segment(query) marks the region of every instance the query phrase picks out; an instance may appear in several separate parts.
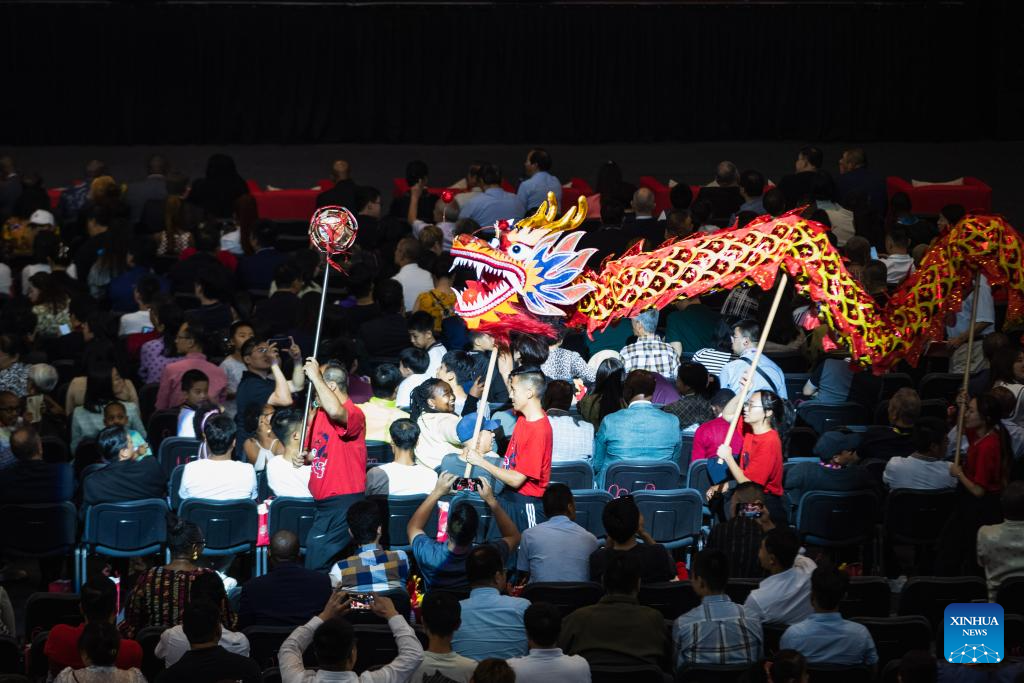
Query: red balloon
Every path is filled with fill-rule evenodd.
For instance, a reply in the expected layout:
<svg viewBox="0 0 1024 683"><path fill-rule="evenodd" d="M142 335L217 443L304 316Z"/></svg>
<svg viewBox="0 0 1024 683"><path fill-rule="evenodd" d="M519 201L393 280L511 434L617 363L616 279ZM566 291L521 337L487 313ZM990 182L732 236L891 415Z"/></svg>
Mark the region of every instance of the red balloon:
<svg viewBox="0 0 1024 683"><path fill-rule="evenodd" d="M454 193L450 190L445 190L441 193L441 197L444 203L448 204L452 202L454 198Z"/></svg>

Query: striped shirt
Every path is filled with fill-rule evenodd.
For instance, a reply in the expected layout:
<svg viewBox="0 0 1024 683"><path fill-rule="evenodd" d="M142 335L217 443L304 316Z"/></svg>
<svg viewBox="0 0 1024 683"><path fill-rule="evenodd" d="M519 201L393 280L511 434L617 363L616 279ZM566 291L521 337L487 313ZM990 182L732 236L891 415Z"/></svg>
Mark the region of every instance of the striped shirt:
<svg viewBox="0 0 1024 683"><path fill-rule="evenodd" d="M358 592L375 592L401 589L405 589L409 573L409 561L406 553L401 550L386 550L375 544L367 544L358 547L358 553L336 563L330 572L332 586Z"/></svg>
<svg viewBox="0 0 1024 683"><path fill-rule="evenodd" d="M694 664L740 664L753 663L761 659L763 636L760 622L745 615L744 608L734 602L725 594L704 596L701 605L676 618L673 627L673 640L675 647L675 663L677 669Z"/></svg>

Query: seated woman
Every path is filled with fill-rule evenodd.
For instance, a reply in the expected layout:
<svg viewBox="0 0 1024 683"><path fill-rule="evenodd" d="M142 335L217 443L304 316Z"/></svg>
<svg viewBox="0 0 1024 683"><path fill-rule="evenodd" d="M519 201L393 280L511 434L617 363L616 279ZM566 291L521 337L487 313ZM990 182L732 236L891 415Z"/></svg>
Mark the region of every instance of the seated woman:
<svg viewBox="0 0 1024 683"><path fill-rule="evenodd" d="M28 281L27 297L32 304L32 311L36 316L35 336L40 339L53 338L67 333L70 329L69 302L69 296L53 277L49 273L40 272L31 276Z"/></svg>
<svg viewBox="0 0 1024 683"><path fill-rule="evenodd" d="M153 568L141 575L126 600L125 617L119 628L124 637L133 638L141 629L151 626L170 627L181 623L181 614L187 602L192 582L203 574L214 573L212 569L199 566L197 562L206 543L199 528L193 523L180 519L172 513L168 513L167 540L172 559L170 563ZM234 629L235 617L228 605L222 605L222 622L225 628Z"/></svg>
<svg viewBox="0 0 1024 683"><path fill-rule="evenodd" d="M118 400L138 406L139 398L133 382L122 375L116 366L113 346L106 343L98 344L99 340L95 340L92 349L85 352L83 360L84 374L74 378L69 384L65 401L65 413L72 416L76 408L87 404L88 385L94 382L102 391L107 392L107 384L110 383L110 400ZM93 390L95 396L96 386Z"/></svg>
<svg viewBox="0 0 1024 683"><path fill-rule="evenodd" d="M138 668L118 669L115 665L120 647L121 637L113 624L102 621L95 621L86 624L79 639L79 652L85 668L77 669L67 667L56 676L54 683L146 683L146 679Z"/></svg>
<svg viewBox="0 0 1024 683"><path fill-rule="evenodd" d="M260 405L254 403L247 408L245 416L245 428L254 435L246 439L243 448L247 460L259 472L266 468L268 462L277 455L284 453L283 443L277 438L272 429L272 420L275 413L275 407L268 404Z"/></svg>
<svg viewBox="0 0 1024 683"><path fill-rule="evenodd" d="M416 461L431 469L435 469L441 464L443 457L447 454L461 449L462 443L457 430L460 418L454 411L455 396L450 386L441 379L428 379L414 389L411 396L410 417L420 429L419 439L415 448Z"/></svg>
<svg viewBox="0 0 1024 683"><path fill-rule="evenodd" d="M163 369L168 365L181 359L176 347L175 339L184 319L184 313L173 299L159 299L150 309L150 316L154 330L161 336L143 343L140 350L139 378L146 384L159 382Z"/></svg>
<svg viewBox="0 0 1024 683"><path fill-rule="evenodd" d="M83 439L96 437L102 429L117 423L106 424L105 410L109 404L116 402L123 406L127 421L127 425L145 440L146 433L139 410L137 397L129 381L123 380L113 365L103 361L96 361L91 364L87 377L78 379L85 379L82 404L72 408L72 429L70 446L72 453ZM68 404L72 404L70 393L70 388Z"/></svg>
<svg viewBox="0 0 1024 683"><path fill-rule="evenodd" d="M579 403L579 411L582 417L592 424L596 430L605 416L623 408L622 393L622 387L625 376L624 366L620 358L616 355L602 361L597 369L594 390L582 399Z"/></svg>

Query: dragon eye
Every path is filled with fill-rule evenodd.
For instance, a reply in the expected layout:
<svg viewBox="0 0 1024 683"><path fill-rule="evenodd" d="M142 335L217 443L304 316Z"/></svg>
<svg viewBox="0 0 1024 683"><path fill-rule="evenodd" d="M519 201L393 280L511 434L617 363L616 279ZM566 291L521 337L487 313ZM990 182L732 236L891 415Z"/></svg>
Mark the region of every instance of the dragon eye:
<svg viewBox="0 0 1024 683"><path fill-rule="evenodd" d="M510 249L510 253L514 255L518 255L518 254L522 253L522 247L519 245L513 245Z"/></svg>

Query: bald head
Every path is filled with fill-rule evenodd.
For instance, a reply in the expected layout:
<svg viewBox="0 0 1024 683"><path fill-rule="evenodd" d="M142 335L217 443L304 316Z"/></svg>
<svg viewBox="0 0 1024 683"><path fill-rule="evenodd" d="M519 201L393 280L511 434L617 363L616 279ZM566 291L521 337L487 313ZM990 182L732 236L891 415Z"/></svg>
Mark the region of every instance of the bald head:
<svg viewBox="0 0 1024 683"><path fill-rule="evenodd" d="M649 188L640 188L634 193L632 201L632 207L637 216L652 216L655 206L655 195Z"/></svg>
<svg viewBox="0 0 1024 683"><path fill-rule="evenodd" d="M730 161L721 161L716 168L716 180L719 186L723 187L738 186L739 176L738 169L734 163Z"/></svg>
<svg viewBox="0 0 1024 683"><path fill-rule="evenodd" d="M339 160L334 161L332 165L331 174L332 179L336 182L350 179L350 168L349 163L345 160Z"/></svg>
<svg viewBox="0 0 1024 683"><path fill-rule="evenodd" d="M294 532L287 530L279 530L271 538L269 543L271 559L276 563L287 562L296 562L299 558L300 546L298 537Z"/></svg>
<svg viewBox="0 0 1024 683"><path fill-rule="evenodd" d="M32 426L24 426L16 429L11 433L10 440L10 448L13 455L20 461L24 462L32 460L43 460L43 454L42 444L38 434Z"/></svg>

